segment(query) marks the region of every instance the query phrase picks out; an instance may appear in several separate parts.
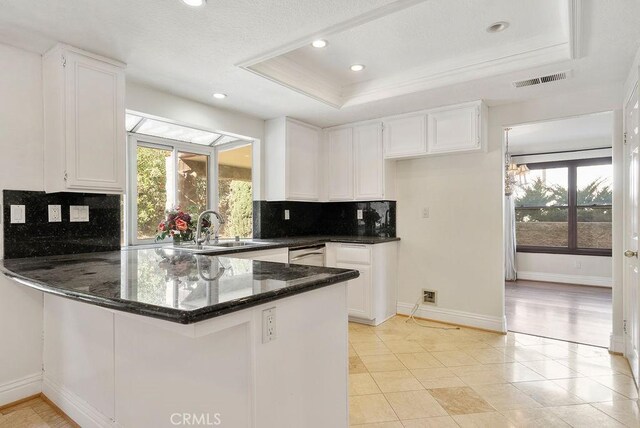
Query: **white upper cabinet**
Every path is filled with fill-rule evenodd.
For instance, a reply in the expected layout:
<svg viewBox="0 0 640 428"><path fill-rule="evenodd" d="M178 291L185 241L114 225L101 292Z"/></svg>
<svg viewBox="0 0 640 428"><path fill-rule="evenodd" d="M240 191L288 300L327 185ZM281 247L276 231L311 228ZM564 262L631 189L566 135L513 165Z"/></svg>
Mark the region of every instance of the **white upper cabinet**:
<svg viewBox="0 0 640 428"><path fill-rule="evenodd" d="M342 200L352 200L354 196L354 134L352 128L342 128L327 131L327 166L326 170L329 178L328 183L328 198L335 201Z"/></svg>
<svg viewBox="0 0 640 428"><path fill-rule="evenodd" d="M328 199L332 201L353 200L369 200L392 199L394 195L394 177L395 168L392 162L385 162L383 155L382 136L382 122L376 122L349 126L343 126L326 130L325 146L327 153L326 181L328 190Z"/></svg>
<svg viewBox="0 0 640 428"><path fill-rule="evenodd" d="M265 163L266 199L271 201L286 200L311 201L318 200L320 192L319 179L320 147L320 129L316 127L285 117L268 120L265 127L265 146L264 153Z"/></svg>
<svg viewBox="0 0 640 428"><path fill-rule="evenodd" d="M358 200L365 200L389 198L391 195L385 195L385 191L384 184L386 172L384 167L385 163L383 156L382 127L380 123L355 126L353 129L353 139L355 183L355 191L354 198Z"/></svg>
<svg viewBox="0 0 640 428"><path fill-rule="evenodd" d="M426 114L413 114L394 117L383 120L384 126L384 158L405 158L425 155L427 150L426 121Z"/></svg>
<svg viewBox="0 0 640 428"><path fill-rule="evenodd" d="M467 103L383 119L384 127L384 158L389 159L398 159L411 158L429 155L462 153L482 150L486 148L487 116L487 109L482 101Z"/></svg>
<svg viewBox="0 0 640 428"><path fill-rule="evenodd" d="M123 64L64 45L58 45L43 56L45 155L45 191L50 192L62 192L123 193L125 186L125 147L126 143L125 118L125 77Z"/></svg>
<svg viewBox="0 0 640 428"><path fill-rule="evenodd" d="M448 153L452 153L464 151L472 151L481 149L481 103L473 103L465 105L431 111L428 114L428 154Z"/></svg>

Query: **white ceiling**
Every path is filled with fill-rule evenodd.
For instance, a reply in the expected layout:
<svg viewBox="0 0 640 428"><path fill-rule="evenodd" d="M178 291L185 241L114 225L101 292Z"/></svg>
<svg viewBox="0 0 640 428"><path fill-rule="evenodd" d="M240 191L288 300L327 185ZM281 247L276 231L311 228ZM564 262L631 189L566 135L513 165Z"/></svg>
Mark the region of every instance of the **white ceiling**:
<svg viewBox="0 0 640 428"><path fill-rule="evenodd" d="M303 45L283 53L277 49L274 56L246 65L250 69L337 107L359 104L428 88L449 85L453 82L473 80L484 75L502 74L510 69L522 69L570 58L569 0L502 0L480 1L475 0L443 1L417 1L404 9L387 11L364 22L355 22L342 31L333 33L328 29L324 38L329 44L326 48L316 49L303 39ZM488 33L485 28L497 21L510 22L510 27L502 33ZM361 72L353 72L348 68L353 64L363 64L367 67ZM457 18L443 21L443 16Z"/></svg>
<svg viewBox="0 0 640 428"><path fill-rule="evenodd" d="M600 113L580 116L557 120L526 124L515 126L509 131L510 151L513 155L544 153L611 147L612 143L613 119L613 112Z"/></svg>
<svg viewBox="0 0 640 428"><path fill-rule="evenodd" d="M0 42L42 53L59 41L125 62L129 79L198 101L265 118L287 115L319 125L325 126L483 98L491 105L580 90L596 85L623 83L640 42L640 2L636 0L583 0L583 56L576 60L568 60L523 71L514 71L338 109L245 70L236 65L301 40L311 40L331 29L386 7L397 8L407 22L406 28L388 33L382 40L375 37L383 29L373 21L363 24L364 30L353 43L366 49L367 73L389 74L399 68L391 63L383 72L386 54L376 56L375 43L398 50L392 54L409 62L414 53L403 51L404 47L418 46L405 40L418 36L428 41L429 55L421 51L419 57L447 58L452 53L467 53L472 48L481 50L494 43L483 30L490 23L507 18L515 21L507 31L492 36L516 39L520 35L540 34L552 38L558 35L557 8L546 0L426 0L422 2L414 0L281 0L277 1L243 0L228 1L209 0L205 8L189 8L179 0L64 0L0 0ZM570 80L514 90L511 81L565 69L574 69ZM230 96L222 101L211 98L213 92L225 92ZM348 53L337 50L340 61L347 61ZM528 21L518 16L525 9ZM330 47L340 45L339 38Z"/></svg>

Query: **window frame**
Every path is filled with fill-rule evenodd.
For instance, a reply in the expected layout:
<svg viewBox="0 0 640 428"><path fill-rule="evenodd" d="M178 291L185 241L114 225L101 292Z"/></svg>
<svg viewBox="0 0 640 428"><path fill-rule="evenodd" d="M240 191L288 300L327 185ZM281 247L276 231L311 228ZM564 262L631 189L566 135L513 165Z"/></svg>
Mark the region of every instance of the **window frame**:
<svg viewBox="0 0 640 428"><path fill-rule="evenodd" d="M577 218L578 209L596 206L599 207L608 207L612 210L612 204L608 205L577 205L577 170L579 167L600 165L612 165L612 157L600 157L594 158L579 159L556 161L530 163L526 165L531 170L557 168L567 168L568 172L568 205L557 206L560 207L566 207L568 211L568 247L528 246L516 245L516 252L528 253L564 254L571 255L612 256L612 249L596 248L579 248L577 245L578 236L577 227L578 223ZM516 211L520 208L547 208L545 207L521 207L515 206Z"/></svg>
<svg viewBox="0 0 640 428"><path fill-rule="evenodd" d="M138 191L137 186L137 150L139 146L173 151L174 171L178 171L178 152L185 152L204 155L208 156L207 197L207 206L211 207L219 205L218 190L218 152L238 147L249 145L253 147L254 141L250 140L235 141L211 146L206 146L142 134L138 134L134 132L129 132L127 140L127 166L126 170L127 194L125 200L125 228L124 232L125 246L152 244L156 242L153 238L145 239L138 238L138 228L137 219L138 215L137 198ZM172 196L174 203L178 200L178 187L174 185L174 192ZM255 188L255 176L252 165L252 193ZM173 242L169 237L163 242ZM177 180L175 173L171 180Z"/></svg>

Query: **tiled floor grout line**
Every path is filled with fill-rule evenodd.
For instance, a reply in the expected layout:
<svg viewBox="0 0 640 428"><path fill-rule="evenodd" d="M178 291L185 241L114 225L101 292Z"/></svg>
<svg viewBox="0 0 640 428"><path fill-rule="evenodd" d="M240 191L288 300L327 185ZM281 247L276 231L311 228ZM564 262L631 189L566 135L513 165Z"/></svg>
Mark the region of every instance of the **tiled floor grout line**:
<svg viewBox="0 0 640 428"><path fill-rule="evenodd" d="M353 353L360 361L402 426L404 421L393 407L386 395L392 391L384 392L381 382L373 374L385 372L406 371L411 379L417 380L424 391L434 398L430 391L437 388L429 388L421 382L413 371L421 368L410 369L398 355L423 353L432 357L445 369L449 370L459 367L505 366L511 365L525 369L539 376L541 380L510 381L494 385L508 385L540 406L533 409L549 409L555 408L587 405L599 415L622 424L624 415L616 417L594 406L594 404L638 400L616 389L625 389L625 385L615 389L593 378L619 375L631 379L625 369L619 369L619 361L612 360L615 356L599 352L597 347L582 345L564 347L564 342L540 338L530 339L521 334L510 338L505 337L504 342L497 343L487 336L481 336L477 339L467 334L457 336L435 335L423 335L421 340L419 330L409 330L403 334L397 331L403 326L393 326L379 333L370 328L354 328L353 331L362 333L363 337L351 343ZM572 404L552 405L536 400L535 394L520 390L515 384L549 382L581 402ZM563 385L562 379L586 379L601 386L616 397L601 401L590 401L582 398L567 385ZM362 358L378 355L391 355L399 364L398 368L371 372ZM469 356L475 363L462 365L447 364L446 352ZM541 361L554 363L567 369L569 376L549 376L548 370L542 368L549 363L535 363ZM393 351L387 342L413 342L415 347L406 347L412 351ZM514 423L507 414L520 408L500 410L483 399L495 413ZM594 374L586 373L587 369L581 368L581 364L587 365L592 364L603 371ZM460 371L454 371L456 378L477 394L476 387L483 384L474 385L460 379ZM369 352L361 350L369 343L377 343L381 350ZM518 350L534 352L532 359L518 358ZM475 350L484 355L482 359L489 362L480 361L480 356L474 355L473 348L474 342L479 347ZM569 421L549 410L549 415L569 424ZM434 346L428 349L422 345L421 341L428 341L433 340ZM491 350L503 354L504 358L492 355L491 352L479 352L483 350ZM443 407L445 411L458 426L460 424L452 417L457 415ZM366 332L371 332L375 340L368 341ZM448 341L453 342L450 346L441 345ZM471 342L462 348L461 342ZM397 343L393 343L394 349L398 349Z"/></svg>

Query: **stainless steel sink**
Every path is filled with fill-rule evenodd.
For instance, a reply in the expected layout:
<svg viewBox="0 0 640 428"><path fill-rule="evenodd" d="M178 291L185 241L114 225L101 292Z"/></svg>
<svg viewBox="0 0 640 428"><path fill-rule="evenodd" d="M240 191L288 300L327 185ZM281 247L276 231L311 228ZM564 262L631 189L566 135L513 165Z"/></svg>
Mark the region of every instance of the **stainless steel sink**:
<svg viewBox="0 0 640 428"><path fill-rule="evenodd" d="M184 244L175 248L177 249L191 252L199 254L207 254L211 253L222 252L226 249L242 247L259 247L267 243L256 242L252 241L221 241L216 244L198 244L192 243L188 244Z"/></svg>
<svg viewBox="0 0 640 428"><path fill-rule="evenodd" d="M242 241L232 241L230 242L220 242L217 244L213 244L210 246L214 247L231 248L236 247L255 246L263 245L265 244L261 243Z"/></svg>

